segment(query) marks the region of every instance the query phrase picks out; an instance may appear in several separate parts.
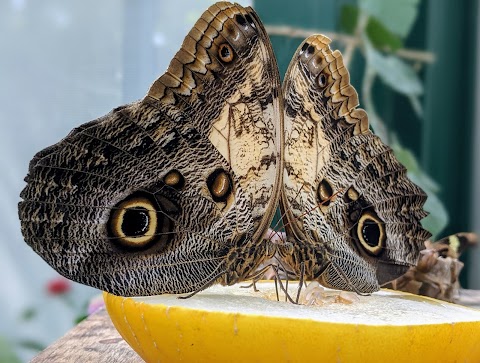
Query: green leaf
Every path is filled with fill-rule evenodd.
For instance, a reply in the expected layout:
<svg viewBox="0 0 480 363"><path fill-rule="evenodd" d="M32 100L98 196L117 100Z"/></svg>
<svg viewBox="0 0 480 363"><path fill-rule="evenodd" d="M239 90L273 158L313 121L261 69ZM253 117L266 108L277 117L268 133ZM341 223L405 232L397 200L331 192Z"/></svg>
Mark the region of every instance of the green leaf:
<svg viewBox="0 0 480 363"><path fill-rule="evenodd" d="M418 97L414 95L412 95L408 97L411 105L414 111L418 118L422 119L423 117L423 107Z"/></svg>
<svg viewBox="0 0 480 363"><path fill-rule="evenodd" d="M418 13L419 0L359 0L359 6L361 10L374 17L393 33L398 35L402 38L405 38L409 33Z"/></svg>
<svg viewBox="0 0 480 363"><path fill-rule="evenodd" d="M367 112L370 126L374 133L381 138L384 142L388 144L388 136L389 138L387 127L386 129L385 124L375 111L375 110L371 108L366 105L365 109Z"/></svg>
<svg viewBox="0 0 480 363"><path fill-rule="evenodd" d="M396 136L393 136L391 146L393 150L395 155L401 162L409 171L417 173L421 170L418 162L414 154L410 150L403 147L399 142Z"/></svg>
<svg viewBox="0 0 480 363"><path fill-rule="evenodd" d="M347 33L349 34L353 34L355 30L359 13L359 11L358 7L353 5L347 4L348 5L343 5L341 8L340 19L340 25L343 30Z"/></svg>
<svg viewBox="0 0 480 363"><path fill-rule="evenodd" d="M20 363L21 361L16 354L12 348L12 344L8 342L5 338L0 336L0 363Z"/></svg>
<svg viewBox="0 0 480 363"><path fill-rule="evenodd" d="M373 46L380 49L387 50L392 52L400 49L403 45L401 38L390 31L379 21L376 18L370 17L366 28L366 32L369 39Z"/></svg>
<svg viewBox="0 0 480 363"><path fill-rule="evenodd" d="M374 18L370 17L365 31L370 41L376 48L385 49L392 51L394 51L402 47L403 45L401 38L389 31L381 22ZM360 12L358 7L349 4L342 6L340 16L340 26L347 34L353 34L357 25L358 17Z"/></svg>
<svg viewBox="0 0 480 363"><path fill-rule="evenodd" d="M396 91L408 96L418 96L423 94L423 86L417 74L411 66L396 56L390 55L385 56L374 49L368 42L366 45L366 57L369 66L373 68L384 83Z"/></svg>

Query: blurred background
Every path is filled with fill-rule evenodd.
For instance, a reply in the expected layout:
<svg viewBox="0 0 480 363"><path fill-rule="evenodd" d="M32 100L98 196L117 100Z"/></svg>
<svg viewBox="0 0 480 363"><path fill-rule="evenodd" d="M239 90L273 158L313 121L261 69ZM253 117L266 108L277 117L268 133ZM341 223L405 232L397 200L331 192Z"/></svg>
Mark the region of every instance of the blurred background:
<svg viewBox="0 0 480 363"><path fill-rule="evenodd" d="M213 1L187 0L174 1L142 0L67 1L63 0L1 0L0 5L0 152L1 187L0 208L0 274L3 278L0 287L0 362L25 362L41 349L63 334L87 314L89 302L99 291L63 280L22 241L17 213L17 205L30 159L39 150L58 141L75 126L103 115L115 107L143 97L154 79L161 75L194 22ZM359 93L362 107L367 109L372 126L390 145L409 170L410 176L428 192L430 217L424 222L436 237L462 231L480 232L480 191L474 187L480 184L480 93L480 50L478 46L480 17L478 0L451 1L447 0L256 0L253 4L270 34L282 75L300 42L311 33L323 32L334 40L333 47L341 50L351 74L352 83ZM464 287L480 289L480 252L473 250L463 257L465 265L461 280ZM252 5L251 1L238 1L244 6Z"/></svg>

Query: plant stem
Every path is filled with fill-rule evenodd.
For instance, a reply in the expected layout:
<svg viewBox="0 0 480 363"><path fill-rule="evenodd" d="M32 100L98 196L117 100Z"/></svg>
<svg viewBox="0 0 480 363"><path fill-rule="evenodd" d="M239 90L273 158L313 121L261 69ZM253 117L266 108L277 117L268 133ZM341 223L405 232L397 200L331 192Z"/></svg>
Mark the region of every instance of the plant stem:
<svg viewBox="0 0 480 363"><path fill-rule="evenodd" d="M333 41L336 41L345 45L345 48L352 46L356 47L362 42L353 36L336 32L331 32L318 29L305 29L281 25L282 26L266 25L265 27L269 35L283 36L291 38L306 38L311 35L320 33L325 35ZM393 53L403 59L425 63L433 63L435 60L435 55L431 52L412 49L400 49Z"/></svg>
<svg viewBox="0 0 480 363"><path fill-rule="evenodd" d="M361 12L356 25L353 38L355 40L346 44L343 56L343 62L346 68L348 69L353 58L354 53L357 45L361 44L362 36L366 27L368 23L369 17L365 12Z"/></svg>

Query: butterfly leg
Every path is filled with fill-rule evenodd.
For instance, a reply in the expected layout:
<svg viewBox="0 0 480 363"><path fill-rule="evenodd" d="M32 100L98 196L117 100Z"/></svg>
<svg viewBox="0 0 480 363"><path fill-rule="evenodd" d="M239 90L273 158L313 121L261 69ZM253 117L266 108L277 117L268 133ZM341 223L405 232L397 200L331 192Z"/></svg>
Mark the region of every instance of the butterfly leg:
<svg viewBox="0 0 480 363"><path fill-rule="evenodd" d="M306 283L305 279L304 281L305 273L305 263L303 262L301 262L300 267L300 276L299 283L298 287L296 300L295 301L297 305L299 302L301 291L302 288L305 281L305 285Z"/></svg>
<svg viewBox="0 0 480 363"><path fill-rule="evenodd" d="M199 288L193 292L187 295L183 296L179 296L178 299L187 299L193 296L209 287L216 282L218 278L226 274L226 271L223 271L215 275L211 278L203 285Z"/></svg>
<svg viewBox="0 0 480 363"><path fill-rule="evenodd" d="M259 270L255 271L255 273L246 277L245 279L248 280L252 279L252 283L248 285L244 286L239 286L242 288L251 288L252 286L254 287L254 291L257 292L259 291L256 287L255 283L260 280L263 276L272 266L272 264L268 264Z"/></svg>
<svg viewBox="0 0 480 363"><path fill-rule="evenodd" d="M278 273L278 266L276 269L277 275L275 279L277 283L277 280L280 287L280 289L284 292L285 296L285 302L287 302L287 301L293 304L297 304L298 303L294 300L293 300L288 291L288 283L289 281L288 276L285 283L285 287Z"/></svg>

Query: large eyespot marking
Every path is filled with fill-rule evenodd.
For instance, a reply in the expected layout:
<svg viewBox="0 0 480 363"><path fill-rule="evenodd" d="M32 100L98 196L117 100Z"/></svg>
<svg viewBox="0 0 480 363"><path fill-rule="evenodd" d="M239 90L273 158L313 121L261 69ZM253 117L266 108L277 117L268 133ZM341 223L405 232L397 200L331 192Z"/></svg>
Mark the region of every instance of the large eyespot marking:
<svg viewBox="0 0 480 363"><path fill-rule="evenodd" d="M234 52L232 48L229 44L225 43L224 43L220 45L218 49L218 54L223 63L230 63L234 58Z"/></svg>
<svg viewBox="0 0 480 363"><path fill-rule="evenodd" d="M181 190L184 186L185 184L185 180L182 174L177 170L171 170L164 176L163 180L165 184L169 186L178 190Z"/></svg>
<svg viewBox="0 0 480 363"><path fill-rule="evenodd" d="M300 55L304 53L310 45L308 42L305 42L299 52Z"/></svg>
<svg viewBox="0 0 480 363"><path fill-rule="evenodd" d="M226 202L228 198L232 191L232 183L229 174L225 170L221 169L217 169L212 173L210 175L207 179L207 185L212 197L215 202Z"/></svg>
<svg viewBox="0 0 480 363"><path fill-rule="evenodd" d="M323 88L326 87L327 83L327 78L323 72L322 72L317 76L316 80L316 84L319 88Z"/></svg>
<svg viewBox="0 0 480 363"><path fill-rule="evenodd" d="M331 199L333 195L333 191L332 187L329 182L325 179L323 179L319 184L317 190L317 196L318 202L322 205L328 206L330 203Z"/></svg>
<svg viewBox="0 0 480 363"><path fill-rule="evenodd" d="M253 20L250 14L247 14L245 17L249 24L254 28L256 28L255 22Z"/></svg>
<svg viewBox="0 0 480 363"><path fill-rule="evenodd" d="M309 45L307 49L306 47L305 55L308 56L311 54L314 54L315 50L315 47L311 45L310 46Z"/></svg>
<svg viewBox="0 0 480 363"><path fill-rule="evenodd" d="M372 211L365 211L361 216L358 222L356 231L359 242L360 241L361 245L366 252L372 255L377 256L383 251L385 247L386 239L385 226L383 221Z"/></svg>
<svg viewBox="0 0 480 363"><path fill-rule="evenodd" d="M143 249L149 245L157 239L156 233L160 222L158 216L158 206L150 197L134 195L126 199L113 208L108 223L109 234L120 247L132 249Z"/></svg>
<svg viewBox="0 0 480 363"><path fill-rule="evenodd" d="M247 20L243 15L239 14L238 13L235 17L236 22L240 25L245 28L247 28Z"/></svg>
<svg viewBox="0 0 480 363"><path fill-rule="evenodd" d="M356 189L352 186L345 192L343 200L347 203L349 203L357 201L360 195Z"/></svg>
<svg viewBox="0 0 480 363"><path fill-rule="evenodd" d="M316 195L318 204L321 212L326 213L330 204L334 197L334 193L333 189L331 185L326 179L322 179L317 188Z"/></svg>

